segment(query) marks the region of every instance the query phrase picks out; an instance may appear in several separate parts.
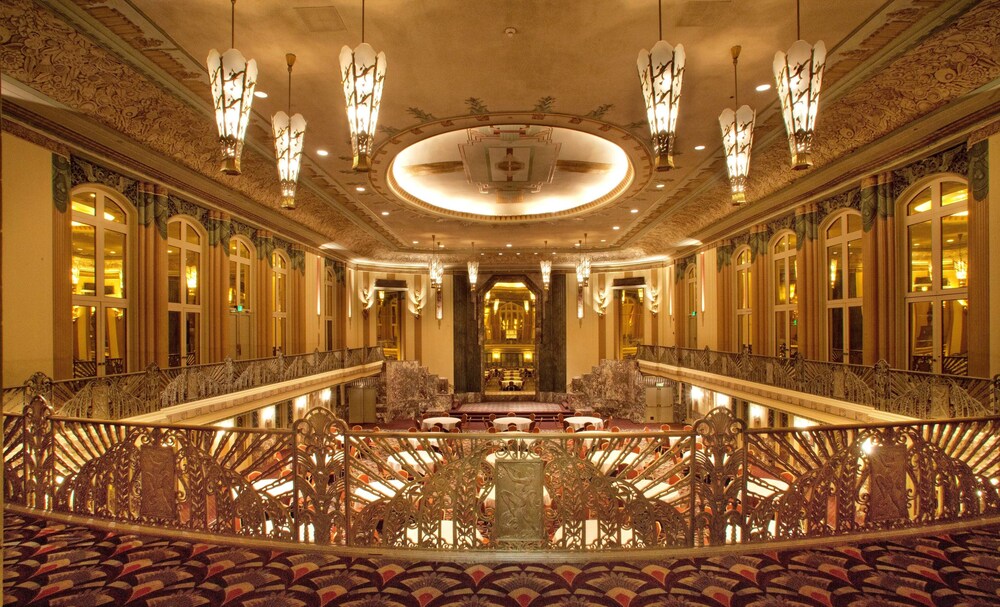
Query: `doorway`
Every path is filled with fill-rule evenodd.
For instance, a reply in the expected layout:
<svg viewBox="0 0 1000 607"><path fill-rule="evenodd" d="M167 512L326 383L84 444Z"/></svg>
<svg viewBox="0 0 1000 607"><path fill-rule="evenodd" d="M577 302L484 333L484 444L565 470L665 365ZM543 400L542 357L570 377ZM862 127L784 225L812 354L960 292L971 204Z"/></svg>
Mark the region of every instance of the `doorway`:
<svg viewBox="0 0 1000 607"><path fill-rule="evenodd" d="M537 375L536 356L540 331L539 297L525 280L510 278L488 283L481 299L480 317L483 369L483 392L485 396L534 396L537 392Z"/></svg>

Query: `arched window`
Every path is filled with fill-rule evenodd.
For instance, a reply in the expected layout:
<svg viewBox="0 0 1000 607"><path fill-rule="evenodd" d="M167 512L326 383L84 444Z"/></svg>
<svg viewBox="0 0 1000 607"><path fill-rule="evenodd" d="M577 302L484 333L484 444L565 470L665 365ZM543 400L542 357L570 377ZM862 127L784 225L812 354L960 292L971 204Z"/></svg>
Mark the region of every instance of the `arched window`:
<svg viewBox="0 0 1000 607"><path fill-rule="evenodd" d="M965 375L968 371L968 221L967 184L955 178L949 177L932 182L914 196L904 201L905 261L907 332L907 350L910 370Z"/></svg>
<svg viewBox="0 0 1000 607"><path fill-rule="evenodd" d="M797 305L798 301L796 285L797 274L796 238L794 233L788 232L778 236L772 248L773 275L774 295L773 299L775 320L774 325L774 339L776 354L792 356L798 350L798 314Z"/></svg>
<svg viewBox="0 0 1000 607"><path fill-rule="evenodd" d="M697 265L693 263L688 268L686 272L686 285L687 325L687 347L692 348L697 348L697 318L698 296L698 288Z"/></svg>
<svg viewBox="0 0 1000 607"><path fill-rule="evenodd" d="M128 313L129 291L128 276L130 268L128 231L129 219L126 203L100 189L83 187L74 191L71 196L71 237L72 241L71 270L74 377L85 377L126 372L128 365Z"/></svg>
<svg viewBox="0 0 1000 607"><path fill-rule="evenodd" d="M229 257L229 289L228 298L234 322L233 342L230 355L237 359L250 357L253 350L253 342L255 338L252 328L251 315L254 309L255 302L252 296L254 283L254 277L252 272L255 249L249 241L242 237L235 237L230 240Z"/></svg>
<svg viewBox="0 0 1000 607"><path fill-rule="evenodd" d="M862 283L863 271L862 246L862 224L860 214L854 211L846 211L837 215L827 226L824 232L824 241L826 254L827 282L826 295L827 353L829 361L863 365Z"/></svg>
<svg viewBox="0 0 1000 607"><path fill-rule="evenodd" d="M168 367L195 365L201 363L203 310L201 297L203 281L202 253L204 239L194 223L184 218L172 218L168 224L167 254L168 276Z"/></svg>
<svg viewBox="0 0 1000 607"><path fill-rule="evenodd" d="M328 268L324 272L324 281L322 294L321 311L321 318L325 339L325 349L330 350L334 349L334 339L335 297L334 293L335 285L335 279L334 272Z"/></svg>
<svg viewBox="0 0 1000 607"><path fill-rule="evenodd" d="M279 351L287 352L287 329L289 304L288 303L288 279L289 261L287 256L282 252L275 250L272 254L272 286L273 330L274 340L272 344L272 349L275 354Z"/></svg>
<svg viewBox="0 0 1000 607"><path fill-rule="evenodd" d="M751 256L749 247L744 247L735 253L735 273L736 287L734 291L736 296L736 343L738 352L748 346L752 347L752 293L753 285L752 281Z"/></svg>

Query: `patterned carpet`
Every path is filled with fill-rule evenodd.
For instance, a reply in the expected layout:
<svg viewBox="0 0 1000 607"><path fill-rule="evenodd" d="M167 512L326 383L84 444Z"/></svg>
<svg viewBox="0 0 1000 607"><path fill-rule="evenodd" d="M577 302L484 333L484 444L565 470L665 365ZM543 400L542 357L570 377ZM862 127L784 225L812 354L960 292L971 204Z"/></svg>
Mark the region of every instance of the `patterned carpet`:
<svg viewBox="0 0 1000 607"><path fill-rule="evenodd" d="M561 566L522 564L478 565L337 558L122 535L9 514L5 515L3 605L186 607L202 606L279 607L343 606L348 607L563 607L718 606L783 607L816 606L892 607L901 605L982 607L1000 604L1000 526L889 543L842 545L826 549L767 552L749 556L682 559L653 563L597 563Z"/></svg>

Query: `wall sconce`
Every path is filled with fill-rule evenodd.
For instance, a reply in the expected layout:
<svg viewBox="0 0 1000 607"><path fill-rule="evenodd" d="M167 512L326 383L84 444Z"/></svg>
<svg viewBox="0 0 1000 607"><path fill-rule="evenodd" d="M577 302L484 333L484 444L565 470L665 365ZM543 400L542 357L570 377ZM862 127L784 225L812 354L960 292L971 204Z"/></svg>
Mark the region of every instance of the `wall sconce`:
<svg viewBox="0 0 1000 607"><path fill-rule="evenodd" d="M359 298L363 306L362 313L367 318L370 308L374 305L376 298L376 291L373 286L371 289L367 289L362 288L359 292Z"/></svg>
<svg viewBox="0 0 1000 607"><path fill-rule="evenodd" d="M654 316L658 315L660 302L659 299L659 291L651 287L648 289L647 306L652 315ZM640 289L640 293L642 292Z"/></svg>
<svg viewBox="0 0 1000 607"><path fill-rule="evenodd" d="M595 310L599 317L603 317L605 315L606 311L612 300L610 290L606 290L602 293L595 293L594 298Z"/></svg>
<svg viewBox="0 0 1000 607"><path fill-rule="evenodd" d="M425 304L425 294L423 290L419 291L412 291L408 292L409 305L408 308L415 318L420 318Z"/></svg>
<svg viewBox="0 0 1000 607"><path fill-rule="evenodd" d="M578 286L577 307L577 318L582 320L584 316L584 289L582 285Z"/></svg>

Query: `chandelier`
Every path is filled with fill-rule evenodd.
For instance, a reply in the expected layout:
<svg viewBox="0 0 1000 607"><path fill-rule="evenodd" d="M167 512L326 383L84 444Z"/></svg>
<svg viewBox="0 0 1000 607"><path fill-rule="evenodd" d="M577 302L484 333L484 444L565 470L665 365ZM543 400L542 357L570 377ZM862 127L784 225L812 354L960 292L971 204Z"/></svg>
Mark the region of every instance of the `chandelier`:
<svg viewBox="0 0 1000 607"><path fill-rule="evenodd" d="M746 200L746 188L755 117L755 111L747 105L739 106L738 99L738 88L737 65L741 47L735 45L731 50L734 68L734 92L735 105L739 108L734 111L727 108L720 114L719 118L732 194L732 204L737 205L744 204Z"/></svg>
<svg viewBox="0 0 1000 607"><path fill-rule="evenodd" d="M353 170L358 171L370 171L370 159L383 87L386 65L385 52L376 53L372 46L364 42L364 12L365 2L362 0L362 42L355 50L345 45L340 52L340 64L353 152Z"/></svg>
<svg viewBox="0 0 1000 607"><path fill-rule="evenodd" d="M443 282L444 269L443 264L436 251L437 247L435 236L432 236L432 253L429 265L429 269L430 283L433 288L437 290L441 289Z"/></svg>
<svg viewBox="0 0 1000 607"><path fill-rule="evenodd" d="M585 235L584 241L580 241L578 245L581 249L581 254L576 267L577 280L580 287L587 287L589 283L589 279L591 274L591 260L583 251L583 247L586 237L586 233Z"/></svg>
<svg viewBox="0 0 1000 607"><path fill-rule="evenodd" d="M812 167L812 143L818 111L818 102L826 56L826 49L823 42L819 41L813 46L801 39L800 28L799 1L796 0L797 41L789 48L788 54L778 51L775 56L773 66L777 87L777 91L788 136L792 168L798 170Z"/></svg>
<svg viewBox="0 0 1000 607"><path fill-rule="evenodd" d="M683 45L672 46L663 40L662 29L662 0L659 4L659 41L648 51L643 48L638 54L637 65L656 159L655 166L657 170L668 170L674 168L672 155L685 60Z"/></svg>
<svg viewBox="0 0 1000 607"><path fill-rule="evenodd" d="M470 290L474 292L477 286L479 265L479 261L474 259L467 262L467 267L470 286ZM473 255L475 255L475 243L472 241L472 247Z"/></svg>
<svg viewBox="0 0 1000 607"><path fill-rule="evenodd" d="M249 118L258 71L255 60L247 61L239 50L230 47L223 55L213 48L208 55L207 64L222 153L221 172L230 175L240 175L240 160ZM235 46L235 0L231 0L231 47Z"/></svg>
<svg viewBox="0 0 1000 607"><path fill-rule="evenodd" d="M272 117L272 128L274 139L281 194L281 208L290 210L295 208L295 196L303 146L306 122L301 114L291 115L291 79L292 67L297 56L290 53L285 55L288 68L288 113L280 111Z"/></svg>

